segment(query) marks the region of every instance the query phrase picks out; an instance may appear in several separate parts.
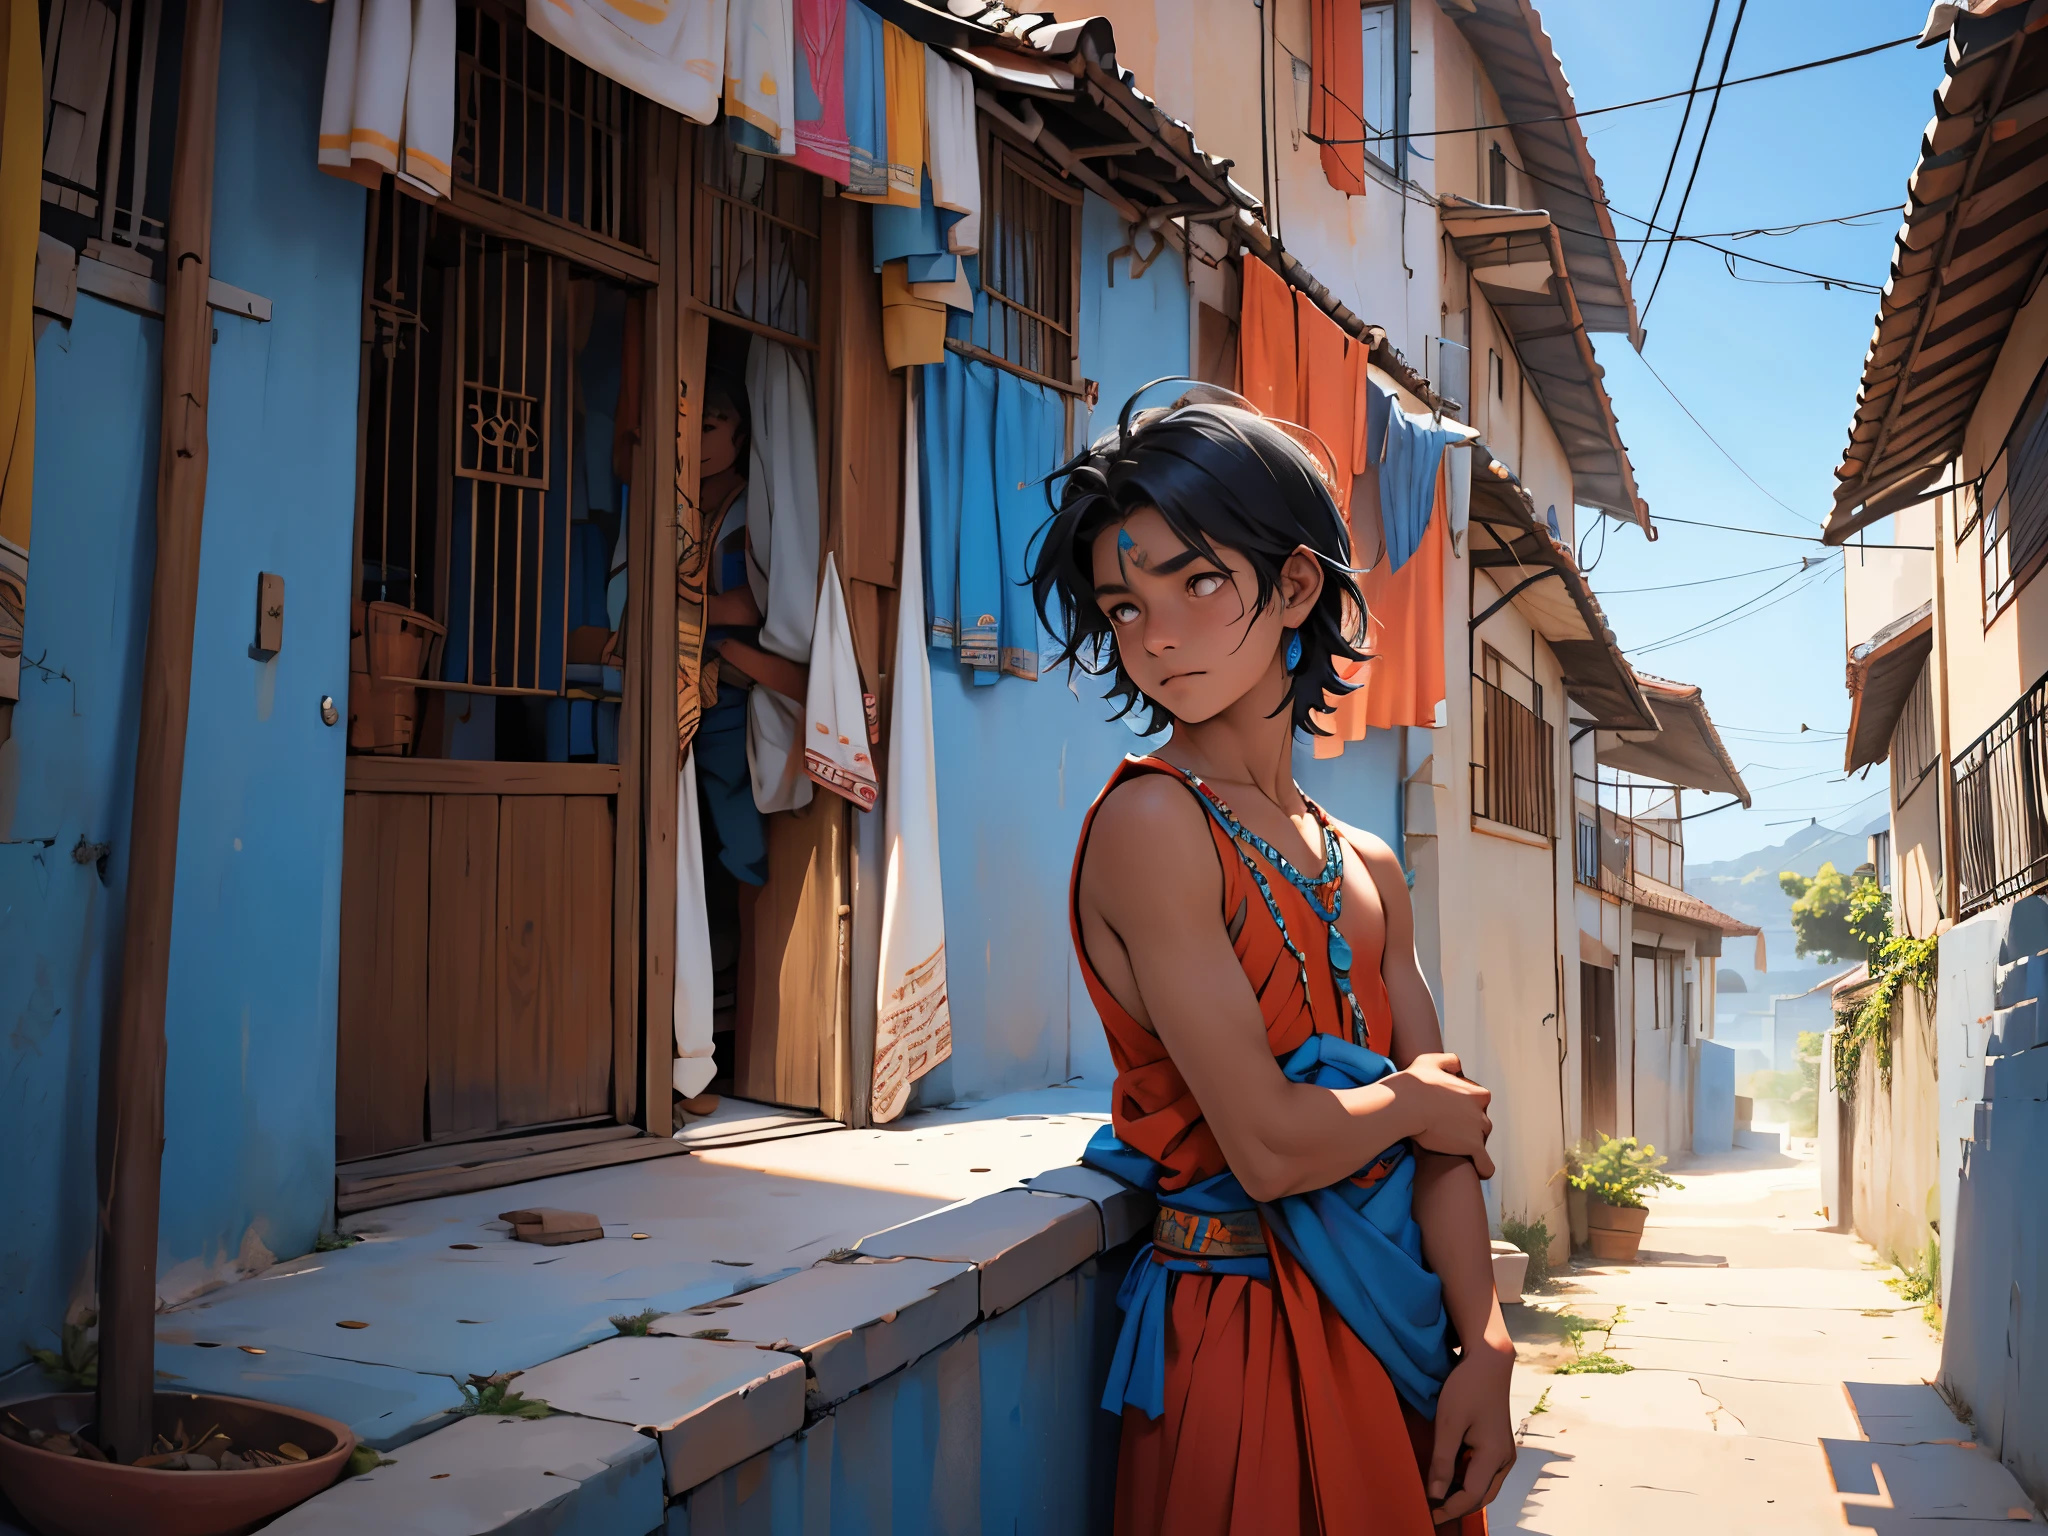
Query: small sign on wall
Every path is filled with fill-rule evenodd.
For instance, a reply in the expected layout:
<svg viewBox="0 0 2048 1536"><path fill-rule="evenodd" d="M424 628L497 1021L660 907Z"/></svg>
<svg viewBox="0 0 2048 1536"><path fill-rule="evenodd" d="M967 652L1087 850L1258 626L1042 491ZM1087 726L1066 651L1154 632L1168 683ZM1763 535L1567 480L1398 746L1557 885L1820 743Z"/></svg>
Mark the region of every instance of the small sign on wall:
<svg viewBox="0 0 2048 1536"><path fill-rule="evenodd" d="M285 579L277 573L259 572L255 637L249 652L254 659L268 661L282 649L285 593Z"/></svg>

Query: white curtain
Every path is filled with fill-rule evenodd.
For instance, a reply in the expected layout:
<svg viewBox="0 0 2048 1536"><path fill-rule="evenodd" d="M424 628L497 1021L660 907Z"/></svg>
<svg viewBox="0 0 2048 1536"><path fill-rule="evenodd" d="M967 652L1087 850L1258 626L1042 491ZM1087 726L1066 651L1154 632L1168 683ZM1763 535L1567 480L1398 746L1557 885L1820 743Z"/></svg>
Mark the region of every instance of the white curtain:
<svg viewBox="0 0 2048 1536"><path fill-rule="evenodd" d="M681 767L678 798L676 936L674 1018L676 1057L672 1065L673 1090L689 1098L702 1093L716 1073L713 1057L714 969L710 946L701 825L692 750L686 754Z"/></svg>
<svg viewBox="0 0 2048 1536"><path fill-rule="evenodd" d="M435 197L449 196L454 124L456 0L334 0L316 160L323 169L372 186L387 171Z"/></svg>
<svg viewBox="0 0 2048 1536"><path fill-rule="evenodd" d="M885 875L872 1102L873 1120L883 1124L903 1114L912 1083L951 1054L951 1028L947 986L930 674L927 640L917 456L917 370L912 370L907 392L903 538L884 828Z"/></svg>
<svg viewBox="0 0 2048 1536"><path fill-rule="evenodd" d="M726 53L726 0L527 0L526 19L531 31L607 77L697 123L711 123L718 114Z"/></svg>
<svg viewBox="0 0 2048 1536"><path fill-rule="evenodd" d="M804 665L809 662L815 621L820 537L816 430L809 378L797 354L783 345L756 336L749 349L745 376L752 426L747 504L749 581L764 618L758 639L762 649ZM763 685L751 689L748 710L748 755L756 804L763 813L795 809L810 803L812 784L803 767L804 704Z"/></svg>

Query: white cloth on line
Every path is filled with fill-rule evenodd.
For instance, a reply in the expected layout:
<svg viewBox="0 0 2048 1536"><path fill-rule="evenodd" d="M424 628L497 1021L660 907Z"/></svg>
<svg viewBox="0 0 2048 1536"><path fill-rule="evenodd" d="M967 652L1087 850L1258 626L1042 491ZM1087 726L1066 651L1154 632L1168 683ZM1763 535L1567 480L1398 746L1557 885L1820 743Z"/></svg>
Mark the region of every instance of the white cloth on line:
<svg viewBox="0 0 2048 1536"><path fill-rule="evenodd" d="M817 784L848 799L863 810L873 810L879 794L868 726L868 713L846 607L833 553L825 554L809 668L804 757L807 773Z"/></svg>
<svg viewBox="0 0 2048 1536"><path fill-rule="evenodd" d="M787 346L756 336L749 346L745 380L751 415L750 469L747 498L749 581L763 616L758 642L762 649L801 664L809 661L815 624L820 534L817 439L810 381L801 359ZM804 705L760 685L750 695L747 744L755 802L763 813L795 809L809 803L813 787L803 765Z"/></svg>
<svg viewBox="0 0 2048 1536"><path fill-rule="evenodd" d="M693 749L685 754L680 773L678 801L675 983L673 1021L676 1056L672 1065L672 1089L688 1098L702 1093L714 1077L714 967L710 944L701 829Z"/></svg>
<svg viewBox="0 0 2048 1536"><path fill-rule="evenodd" d="M456 0L335 0L318 138L317 163L324 169L374 187L381 174L392 173L431 196L449 196L454 126Z"/></svg>
<svg viewBox="0 0 2048 1536"><path fill-rule="evenodd" d="M526 0L526 20L531 31L608 78L700 124L710 124L718 115L726 54L726 0Z"/></svg>
<svg viewBox="0 0 2048 1536"><path fill-rule="evenodd" d="M1461 444L1453 444L1453 451L1446 454L1448 531L1454 553L1461 553L1469 524L1473 461L1473 452Z"/></svg>
<svg viewBox="0 0 2048 1536"><path fill-rule="evenodd" d="M731 139L737 148L784 157L794 156L796 146L795 95L795 56L793 0L727 0L724 94Z"/></svg>
<svg viewBox="0 0 2048 1536"><path fill-rule="evenodd" d="M917 370L913 370L906 395L903 538L898 623L893 656L891 733L884 811L885 869L871 1106L875 1123L887 1123L903 1114L914 1081L950 1056L952 1039L947 981L930 671L923 582L911 576L923 569L918 481Z"/></svg>
<svg viewBox="0 0 2048 1536"><path fill-rule="evenodd" d="M926 57L926 155L932 182L934 207L963 214L948 230L947 245L952 253L978 253L981 238L982 196L973 80L967 70L927 46Z"/></svg>

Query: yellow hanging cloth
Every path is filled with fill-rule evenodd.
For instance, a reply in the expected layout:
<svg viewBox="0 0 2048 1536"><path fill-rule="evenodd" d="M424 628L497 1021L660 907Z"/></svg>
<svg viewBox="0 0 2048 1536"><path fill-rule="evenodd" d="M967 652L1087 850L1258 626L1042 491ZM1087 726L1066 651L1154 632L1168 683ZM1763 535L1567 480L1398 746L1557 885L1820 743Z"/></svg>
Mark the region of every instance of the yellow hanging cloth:
<svg viewBox="0 0 2048 1536"><path fill-rule="evenodd" d="M0 0L0 703L18 699L27 583L35 425L33 294L39 236L43 102L39 12L34 0Z"/></svg>

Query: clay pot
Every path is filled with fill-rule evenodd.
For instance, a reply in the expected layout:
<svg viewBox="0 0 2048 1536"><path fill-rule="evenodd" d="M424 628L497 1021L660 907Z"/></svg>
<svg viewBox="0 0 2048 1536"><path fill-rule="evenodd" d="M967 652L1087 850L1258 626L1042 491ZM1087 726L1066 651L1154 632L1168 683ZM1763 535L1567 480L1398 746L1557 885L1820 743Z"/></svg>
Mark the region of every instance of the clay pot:
<svg viewBox="0 0 2048 1536"><path fill-rule="evenodd" d="M179 1420L194 1434L216 1426L242 1444L268 1449L288 1440L308 1452L307 1461L235 1471L170 1471L64 1457L0 1436L0 1489L41 1536L241 1536L337 1482L356 1443L346 1426L316 1414L233 1397L159 1392L153 1404L157 1431L172 1435ZM26 1425L52 1433L75 1431L92 1423L97 1408L92 1393L54 1394L13 1404L8 1410Z"/></svg>
<svg viewBox="0 0 2048 1536"><path fill-rule="evenodd" d="M1595 1199L1587 1199L1587 1215L1589 1240L1593 1258L1619 1262L1633 1262L1637 1258L1647 1215L1646 1208L1612 1206Z"/></svg>

